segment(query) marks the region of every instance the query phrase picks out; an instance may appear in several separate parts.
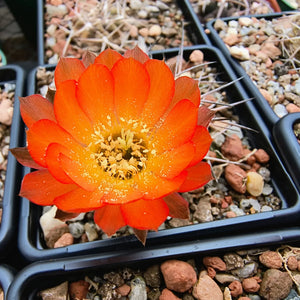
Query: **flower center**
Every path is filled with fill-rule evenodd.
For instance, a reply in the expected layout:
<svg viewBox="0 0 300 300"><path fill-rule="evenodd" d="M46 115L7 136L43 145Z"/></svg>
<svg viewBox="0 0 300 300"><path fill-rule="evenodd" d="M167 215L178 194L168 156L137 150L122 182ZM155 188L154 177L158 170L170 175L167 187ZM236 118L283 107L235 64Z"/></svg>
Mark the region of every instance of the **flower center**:
<svg viewBox="0 0 300 300"><path fill-rule="evenodd" d="M146 149L146 144L144 140L138 137L136 133L130 130L121 129L120 134L111 134L103 138L102 134L97 133L97 144L93 155L99 166L112 177L123 180L130 179L139 172L141 172L146 166L148 149Z"/></svg>

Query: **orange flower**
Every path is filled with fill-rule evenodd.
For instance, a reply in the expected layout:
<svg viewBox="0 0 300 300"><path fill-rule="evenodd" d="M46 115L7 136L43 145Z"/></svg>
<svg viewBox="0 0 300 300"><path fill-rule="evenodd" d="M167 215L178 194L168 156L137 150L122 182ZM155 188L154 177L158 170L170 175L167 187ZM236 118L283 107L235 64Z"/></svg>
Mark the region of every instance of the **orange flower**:
<svg viewBox="0 0 300 300"><path fill-rule="evenodd" d="M61 211L77 213L95 210L94 220L110 236L123 226L128 225L138 230L156 230L165 220L168 215L175 217L188 217L188 203L176 192L184 192L201 187L211 179L210 165L201 161L210 147L211 139L206 127L197 124L197 120L212 118L204 115L207 111L199 113L200 93L196 82L188 77L181 77L175 80L170 70L163 61L151 59L138 48L126 52L124 57L112 50L106 50L95 58L90 54L81 61L74 58L61 58L55 70L56 93L53 103L39 95L33 95L20 99L22 117L28 128L27 135L27 148L12 149L13 153L22 164L39 170L27 174L23 179L20 195L39 205L56 205Z"/></svg>

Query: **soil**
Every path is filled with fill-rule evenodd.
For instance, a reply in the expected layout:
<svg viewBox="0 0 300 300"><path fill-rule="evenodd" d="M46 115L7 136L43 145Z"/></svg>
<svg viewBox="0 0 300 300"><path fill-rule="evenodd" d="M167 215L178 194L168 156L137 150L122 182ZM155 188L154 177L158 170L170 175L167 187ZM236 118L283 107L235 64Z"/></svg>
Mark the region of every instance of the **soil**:
<svg viewBox="0 0 300 300"><path fill-rule="evenodd" d="M184 46L191 45L187 32L183 30L185 22L183 18L182 12L178 7L175 0L170 0L156 1L152 0L144 1L139 0L121 1L99 1L95 0L85 1L62 1L46 0L44 19L45 23L45 61L49 63L56 63L60 56L73 56L78 58L82 57L83 52L87 49L92 52L98 53L109 47L122 53L138 44L140 48L145 51L149 49L156 50L161 50L166 48L179 47L182 43L182 38Z"/></svg>
<svg viewBox="0 0 300 300"><path fill-rule="evenodd" d="M279 118L289 113L300 111L300 77L299 72L300 54L299 49L300 41L299 34L300 14L297 13L292 15L279 18L268 19L262 18L247 18L225 22L221 20L216 21L214 25L215 28L227 46L232 56L239 60L241 65L261 92L263 96L273 109Z"/></svg>
<svg viewBox="0 0 300 300"><path fill-rule="evenodd" d="M74 281L66 282L57 287L39 292L43 299L55 299L45 297L50 294L55 295L55 291L59 290L64 294L68 293L71 299L75 299L75 295L81 299L105 300L112 299L137 299L141 300L176 299L190 300L197 299L245 299L298 299L296 285L299 280L299 248L284 246L283 247L270 249L260 248L233 251L215 255L211 252L209 256L198 256L188 260L181 259L171 260L151 265L139 263L139 267L121 267L114 270L87 272ZM191 288L187 287L179 292L177 288L180 282L182 287L185 280L191 281L191 273L195 273L195 278L199 279L198 283L190 284ZM217 298L205 297L198 298L195 289L210 296L219 293ZM193 268L187 276L183 269L183 261ZM169 297L161 298L164 293L167 288ZM201 286L201 281L205 279L207 283L205 287ZM167 273L166 263L169 270L172 270L173 274ZM278 275L282 282L278 282ZM171 283L177 282L177 286ZM134 292L136 297L133 297Z"/></svg>
<svg viewBox="0 0 300 300"><path fill-rule="evenodd" d="M268 1L263 0L237 1L229 1L231 0L221 2L217 1L197 0L191 0L192 6L202 23L204 24L211 20L216 18L220 18L238 16L254 14L263 14L270 13L274 12Z"/></svg>

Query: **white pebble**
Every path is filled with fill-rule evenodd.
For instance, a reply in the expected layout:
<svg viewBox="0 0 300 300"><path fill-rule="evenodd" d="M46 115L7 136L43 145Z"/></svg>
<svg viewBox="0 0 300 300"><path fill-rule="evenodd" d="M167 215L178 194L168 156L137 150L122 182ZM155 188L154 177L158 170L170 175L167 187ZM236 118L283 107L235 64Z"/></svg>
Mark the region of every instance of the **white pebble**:
<svg viewBox="0 0 300 300"><path fill-rule="evenodd" d="M262 205L261 212L265 212L272 211L272 208L270 206L264 205L263 207Z"/></svg>
<svg viewBox="0 0 300 300"><path fill-rule="evenodd" d="M245 212L236 205L233 204L229 206L230 210L236 214L237 216L241 216L245 215Z"/></svg>
<svg viewBox="0 0 300 300"><path fill-rule="evenodd" d="M141 0L130 0L130 8L134 10L138 10L142 8L143 5Z"/></svg>
<svg viewBox="0 0 300 300"><path fill-rule="evenodd" d="M253 20L251 18L247 17L240 17L239 19L239 23L241 26L245 26L248 27L252 25L253 24Z"/></svg>
<svg viewBox="0 0 300 300"><path fill-rule="evenodd" d="M150 27L149 31L149 35L152 36L159 36L161 34L162 30L160 26L158 25L154 25Z"/></svg>
<svg viewBox="0 0 300 300"><path fill-rule="evenodd" d="M232 21L229 21L228 26L232 28L237 28L238 26L238 22L234 20L230 20Z"/></svg>
<svg viewBox="0 0 300 300"><path fill-rule="evenodd" d="M281 118L282 117L288 114L288 112L283 104L276 104L274 107L274 111L277 116Z"/></svg>
<svg viewBox="0 0 300 300"><path fill-rule="evenodd" d="M270 195L273 191L272 185L271 187L269 184L265 183L262 193L262 194L266 196L266 195Z"/></svg>
<svg viewBox="0 0 300 300"><path fill-rule="evenodd" d="M40 217L40 224L43 231L45 237L46 236L47 237L50 231L55 228L65 227L66 225L66 223L55 218L57 208L56 206L52 206L47 212Z"/></svg>
<svg viewBox="0 0 300 300"><path fill-rule="evenodd" d="M231 55L236 58L240 60L248 60L250 59L250 55L248 49L247 49L243 47L233 46L229 48Z"/></svg>

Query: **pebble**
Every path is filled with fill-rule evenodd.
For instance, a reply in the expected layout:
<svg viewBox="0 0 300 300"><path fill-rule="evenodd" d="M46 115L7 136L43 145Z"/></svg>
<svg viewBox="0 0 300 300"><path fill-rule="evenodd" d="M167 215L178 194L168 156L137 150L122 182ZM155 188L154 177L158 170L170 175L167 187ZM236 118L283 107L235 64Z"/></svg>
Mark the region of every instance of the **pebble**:
<svg viewBox="0 0 300 300"><path fill-rule="evenodd" d="M197 276L195 271L191 265L183 261L177 260L169 260L160 265L160 266L167 288L173 291L180 292L184 292L190 289L197 281Z"/></svg>
<svg viewBox="0 0 300 300"><path fill-rule="evenodd" d="M242 194L243 194L246 192L246 188L245 181L247 177L247 173L240 167L238 165L230 164L226 166L225 171L225 177L229 185L236 191Z"/></svg>
<svg viewBox="0 0 300 300"><path fill-rule="evenodd" d="M149 32L149 36L157 36L161 35L162 31L161 27L158 25L154 25L150 27Z"/></svg>
<svg viewBox="0 0 300 300"><path fill-rule="evenodd" d="M7 125L11 125L12 121L13 113L13 104L11 100L9 99L2 99L2 101L0 103L0 123Z"/></svg>
<svg viewBox="0 0 300 300"><path fill-rule="evenodd" d="M234 57L238 59L243 61L244 60L249 60L250 58L249 50L243 47L233 46L229 48L230 54Z"/></svg>
<svg viewBox="0 0 300 300"><path fill-rule="evenodd" d="M46 11L46 12L49 18L56 17L61 18L67 14L68 13L68 9L65 4L57 5L58 6L54 5L47 4L45 5Z"/></svg>
<svg viewBox="0 0 300 300"><path fill-rule="evenodd" d="M203 264L207 267L211 267L218 271L225 271L226 269L226 265L224 261L219 257L211 257L207 256L203 258Z"/></svg>
<svg viewBox="0 0 300 300"><path fill-rule="evenodd" d="M261 207L258 201L255 199L249 198L251 199L242 199L240 202L240 207L244 209L251 207L252 208L256 211L254 212L259 212L261 211Z"/></svg>
<svg viewBox="0 0 300 300"><path fill-rule="evenodd" d="M277 269L281 268L282 264L282 260L280 256L277 252L273 251L265 251L267 252L263 252L259 257L259 261L264 265L269 268Z"/></svg>
<svg viewBox="0 0 300 300"><path fill-rule="evenodd" d="M244 210L240 208L236 205L232 204L234 205L230 205L229 207L232 212L236 214L236 216L241 216L245 215L245 214Z"/></svg>
<svg viewBox="0 0 300 300"><path fill-rule="evenodd" d="M130 284L131 290L129 294L129 300L147 300L147 297L146 284L143 278L139 276L138 276L131 280L131 286Z"/></svg>
<svg viewBox="0 0 300 300"><path fill-rule="evenodd" d="M85 231L85 229L84 224L83 224L80 222L72 222L74 223L69 223L69 230L71 234L72 234L74 238L80 238Z"/></svg>
<svg viewBox="0 0 300 300"><path fill-rule="evenodd" d="M224 300L232 300L230 289L227 287L225 287L223 294L223 296Z"/></svg>
<svg viewBox="0 0 300 300"><path fill-rule="evenodd" d="M263 191L264 183L263 177L258 173L256 172L248 172L247 175L246 188L249 194L256 197L260 195L261 195L262 191ZM253 206L255 205L251 203L252 207L258 212L260 211L260 206L258 202L259 201L254 202L257 203L256 207ZM252 200L254 199L250 199L250 201Z"/></svg>
<svg viewBox="0 0 300 300"><path fill-rule="evenodd" d="M287 265L289 269L290 270L294 271L297 270L298 266L298 261L296 257L294 256L290 256L287 261Z"/></svg>
<svg viewBox="0 0 300 300"><path fill-rule="evenodd" d="M247 17L240 17L238 20L238 21L241 26L245 26L248 27L252 25L253 24L253 20L251 18Z"/></svg>
<svg viewBox="0 0 300 300"><path fill-rule="evenodd" d="M54 248L56 248L68 246L73 244L74 242L74 238L72 234L70 233L64 233L54 244Z"/></svg>
<svg viewBox="0 0 300 300"><path fill-rule="evenodd" d="M274 111L277 116L281 118L284 116L288 114L288 112L286 108L283 104L276 104L274 107Z"/></svg>
<svg viewBox="0 0 300 300"><path fill-rule="evenodd" d="M223 258L226 264L226 269L229 271L234 269L243 267L244 266L244 262L241 256L235 253L226 253Z"/></svg>
<svg viewBox="0 0 300 300"><path fill-rule="evenodd" d="M40 292L40 295L43 300L67 300L68 298L68 282L63 282L63 283L57 286L44 290Z"/></svg>
<svg viewBox="0 0 300 300"><path fill-rule="evenodd" d="M161 279L160 266L157 264L154 265L148 268L147 269L144 273L144 277L147 285L153 287L160 287L161 283Z"/></svg>
<svg viewBox="0 0 300 300"><path fill-rule="evenodd" d="M210 199L209 197L203 197L199 202L196 207L196 209L194 213L194 218L200 222L201 223L213 221L213 218L211 210L212 209Z"/></svg>
<svg viewBox="0 0 300 300"><path fill-rule="evenodd" d="M40 224L46 240L50 240L54 243L62 234L68 231L68 227L65 222L63 222L55 218L57 207L54 206L40 217Z"/></svg>
<svg viewBox="0 0 300 300"><path fill-rule="evenodd" d="M279 270L275 269L269 269L264 273L259 293L260 295L268 300L281 300L287 297L289 294L293 284L293 282L291 278L287 272L283 272Z"/></svg>
<svg viewBox="0 0 300 300"><path fill-rule="evenodd" d="M163 288L163 290L160 296L159 295L159 300L179 300L181 299L176 296L169 290L165 288L164 290Z"/></svg>
<svg viewBox="0 0 300 300"><path fill-rule="evenodd" d="M223 300L223 294L220 288L217 284L213 279L207 275L203 275L205 276L200 277L198 281L193 288L193 296L198 300Z"/></svg>
<svg viewBox="0 0 300 300"><path fill-rule="evenodd" d="M194 63L199 64L203 63L204 55L202 51L198 50L194 50L190 55L189 60Z"/></svg>
<svg viewBox="0 0 300 300"><path fill-rule="evenodd" d="M237 268L237 269L231 271L232 274L240 278L247 278L253 276L257 271L257 263L255 262L251 262L245 265L245 266L241 268Z"/></svg>
<svg viewBox="0 0 300 300"><path fill-rule="evenodd" d="M252 278L245 278L242 282L242 286L245 292L250 293L255 293L259 291L260 287L259 282L258 284L258 279L254 277L250 277Z"/></svg>
<svg viewBox="0 0 300 300"><path fill-rule="evenodd" d="M71 282L69 285L69 292L71 299L76 299L81 300L86 299L89 287L89 283L83 280L78 280L80 281Z"/></svg>
<svg viewBox="0 0 300 300"><path fill-rule="evenodd" d="M129 294L131 289L129 285L125 284L123 284L123 285L119 287L116 289L118 294L119 294L123 297L125 297Z"/></svg>
<svg viewBox="0 0 300 300"><path fill-rule="evenodd" d="M243 293L243 288L241 282L236 280L236 281L231 282L228 287L229 287L231 294L231 296L236 297L237 297Z"/></svg>
<svg viewBox="0 0 300 300"><path fill-rule="evenodd" d="M98 239L98 234L94 224L90 223L85 223L84 226L85 232L87 236L88 240L89 241L93 241Z"/></svg>
<svg viewBox="0 0 300 300"><path fill-rule="evenodd" d="M237 161L244 157L244 148L241 140L236 134L232 134L234 135L228 136L225 139L225 141L221 147L221 151L224 156L228 159L232 161Z"/></svg>

